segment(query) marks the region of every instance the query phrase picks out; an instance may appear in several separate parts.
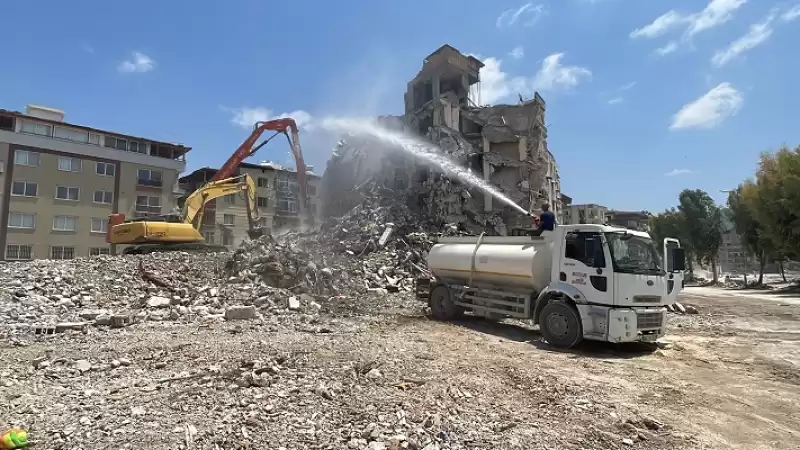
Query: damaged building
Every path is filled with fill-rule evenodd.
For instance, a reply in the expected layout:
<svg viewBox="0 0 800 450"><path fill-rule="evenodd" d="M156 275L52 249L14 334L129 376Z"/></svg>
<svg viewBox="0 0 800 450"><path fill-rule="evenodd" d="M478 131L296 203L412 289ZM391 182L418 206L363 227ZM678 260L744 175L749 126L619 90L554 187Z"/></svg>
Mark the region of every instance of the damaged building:
<svg viewBox="0 0 800 450"><path fill-rule="evenodd" d="M416 134L434 143L453 161L493 185L526 211L537 211L543 203L548 203L555 214L560 215L561 203L560 180L555 159L547 147L547 132L545 124L545 102L537 92L529 101L521 99L517 104L484 106L475 103L480 94L480 73L483 63L474 57L464 55L450 45L444 45L426 58L418 74L408 83L405 95L405 113L402 117L390 116L377 118L383 126ZM457 223L469 229L505 234L510 226L530 226L530 218L480 190L463 184L454 176L447 177L440 169L368 137L358 136L344 136L339 142L327 167L323 180L323 216L339 216L360 202L363 188L380 189L385 196L402 198L429 217L437 217L444 223Z"/></svg>

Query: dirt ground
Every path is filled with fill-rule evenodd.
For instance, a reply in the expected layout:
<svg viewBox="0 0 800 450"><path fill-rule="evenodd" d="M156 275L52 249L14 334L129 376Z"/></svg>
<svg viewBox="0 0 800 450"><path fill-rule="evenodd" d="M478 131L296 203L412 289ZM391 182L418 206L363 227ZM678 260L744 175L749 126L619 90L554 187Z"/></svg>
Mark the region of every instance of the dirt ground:
<svg viewBox="0 0 800 450"><path fill-rule="evenodd" d="M793 298L702 288L687 288L680 301L699 307L700 315L670 315L670 334L658 346L584 343L576 351L557 351L542 343L539 332L516 323L496 323L475 319L450 324L432 321L409 299L355 313L336 313L335 307L316 316L205 324L146 323L123 329L0 340L0 426L24 425L41 448L258 449L412 448L556 449L800 449L800 302Z"/></svg>

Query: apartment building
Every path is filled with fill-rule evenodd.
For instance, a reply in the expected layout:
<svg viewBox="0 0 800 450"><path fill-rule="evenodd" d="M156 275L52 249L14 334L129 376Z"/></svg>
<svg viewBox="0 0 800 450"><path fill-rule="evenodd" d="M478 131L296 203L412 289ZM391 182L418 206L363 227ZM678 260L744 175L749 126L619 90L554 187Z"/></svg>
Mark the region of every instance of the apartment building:
<svg viewBox="0 0 800 450"><path fill-rule="evenodd" d="M247 174L255 181L257 193L258 226L274 233L289 229L297 229L311 224L300 214L298 196L299 189L296 179L296 171L273 162L241 163L237 175ZM204 213L201 231L208 243L219 244L234 248L246 237L249 228L246 198L241 194L233 194L209 202ZM186 193L190 193L207 183L216 173L218 169L202 168L180 178L179 185ZM321 178L313 172L313 167L308 166L308 194L310 199L309 208L315 223L319 222L321 209L318 191Z"/></svg>
<svg viewBox="0 0 800 450"><path fill-rule="evenodd" d="M635 230L648 232L650 231L649 222L651 215L648 211L631 211L610 210L605 214L609 225L623 227Z"/></svg>
<svg viewBox="0 0 800 450"><path fill-rule="evenodd" d="M609 209L603 206L595 204L572 204L563 209L564 225L575 224L600 224L602 225L608 223L608 217Z"/></svg>
<svg viewBox="0 0 800 450"><path fill-rule="evenodd" d="M123 213L129 216L154 215L171 212L181 192L176 183L180 172L184 170L188 147L64 122L64 111L40 106L28 105L25 113L0 109L0 247L3 260L25 260L39 258L65 259L117 253L123 249L105 243L108 216L112 213Z"/></svg>

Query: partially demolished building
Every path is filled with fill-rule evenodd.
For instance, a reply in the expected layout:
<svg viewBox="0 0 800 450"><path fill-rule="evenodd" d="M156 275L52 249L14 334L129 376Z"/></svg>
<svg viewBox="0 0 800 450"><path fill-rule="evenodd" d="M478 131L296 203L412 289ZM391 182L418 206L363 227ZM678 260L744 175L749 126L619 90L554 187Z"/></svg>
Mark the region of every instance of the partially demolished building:
<svg viewBox="0 0 800 450"><path fill-rule="evenodd" d="M480 91L480 69L484 66L477 58L464 55L450 45L444 45L426 58L420 71L408 84L405 96L405 114L401 117L390 116L377 119L386 127L408 131L425 137L439 146L450 158L497 187L517 204L529 211L535 211L547 202L556 215L560 214L561 203L560 180L554 157L547 148L545 118L545 102L537 92L532 99L511 105L479 106L474 102ZM444 223L457 223L468 229L505 234L510 226L530 226L530 219L487 194L445 176L436 168L395 149L388 149L373 139L346 135L337 146L323 178L323 216L341 215L360 202L362 190L367 187L383 190L383 195L401 197L429 217L437 217Z"/></svg>

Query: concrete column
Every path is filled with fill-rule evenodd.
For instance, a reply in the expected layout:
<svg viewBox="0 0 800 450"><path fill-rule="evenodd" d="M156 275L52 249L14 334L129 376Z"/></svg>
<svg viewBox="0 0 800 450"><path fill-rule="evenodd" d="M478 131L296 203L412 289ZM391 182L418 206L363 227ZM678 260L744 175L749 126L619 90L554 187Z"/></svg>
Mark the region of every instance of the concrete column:
<svg viewBox="0 0 800 450"><path fill-rule="evenodd" d="M467 74L462 74L461 77L461 81L462 87L464 91L466 94L467 99L469 98L469 94L470 90L469 81Z"/></svg>
<svg viewBox="0 0 800 450"><path fill-rule="evenodd" d="M431 80L432 84L432 88L433 98L434 100L438 99L441 93L440 92L440 79L438 75L434 75Z"/></svg>
<svg viewBox="0 0 800 450"><path fill-rule="evenodd" d="M483 145L482 149L484 154L483 165L483 175L485 181L490 182L490 175L491 167L486 157L485 157L490 151L490 143L488 139L484 135L482 139ZM492 197L489 193L484 193L484 208L485 212L491 212L493 207L492 204Z"/></svg>

